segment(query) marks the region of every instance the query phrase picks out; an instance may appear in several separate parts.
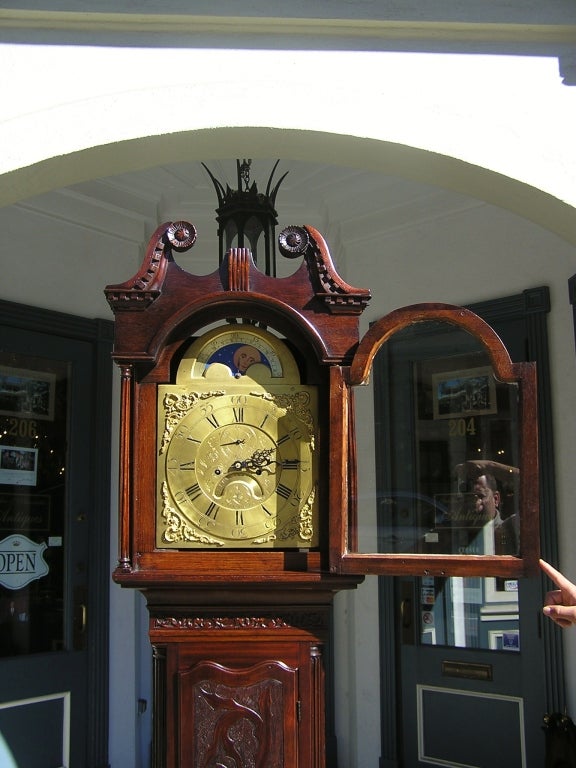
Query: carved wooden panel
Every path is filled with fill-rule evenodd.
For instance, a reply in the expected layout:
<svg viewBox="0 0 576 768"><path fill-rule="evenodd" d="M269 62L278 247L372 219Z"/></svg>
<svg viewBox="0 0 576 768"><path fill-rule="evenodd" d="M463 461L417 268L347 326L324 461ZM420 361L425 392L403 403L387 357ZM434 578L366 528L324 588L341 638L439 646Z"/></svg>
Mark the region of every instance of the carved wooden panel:
<svg viewBox="0 0 576 768"><path fill-rule="evenodd" d="M178 678L180 761L181 768L290 768L297 766L297 670L277 661L268 661L243 669L234 669L212 662L200 662L191 669L180 672Z"/></svg>

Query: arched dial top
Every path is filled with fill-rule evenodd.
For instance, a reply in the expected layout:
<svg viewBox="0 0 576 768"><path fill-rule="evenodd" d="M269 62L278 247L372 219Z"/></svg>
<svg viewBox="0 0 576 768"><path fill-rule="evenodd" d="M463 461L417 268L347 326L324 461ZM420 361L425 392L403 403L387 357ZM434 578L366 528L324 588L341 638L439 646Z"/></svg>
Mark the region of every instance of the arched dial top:
<svg viewBox="0 0 576 768"><path fill-rule="evenodd" d="M157 548L200 549L309 549L319 545L316 439L317 423L317 392L315 387L303 385L295 359L282 340L268 331L249 324L227 324L209 331L191 343L180 362L175 383L158 386L158 454L156 544Z"/></svg>

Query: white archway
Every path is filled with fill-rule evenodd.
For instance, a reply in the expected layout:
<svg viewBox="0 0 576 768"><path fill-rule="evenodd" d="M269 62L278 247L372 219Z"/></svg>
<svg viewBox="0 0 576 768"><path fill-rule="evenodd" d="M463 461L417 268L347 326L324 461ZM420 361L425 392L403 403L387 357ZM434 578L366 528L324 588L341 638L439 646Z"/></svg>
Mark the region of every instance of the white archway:
<svg viewBox="0 0 576 768"><path fill-rule="evenodd" d="M267 127L223 127L144 137L93 147L40 161L0 176L0 205L5 205L82 181L182 161L200 161L210 158L227 158L231 156L272 157L338 164L408 178L412 180L444 187L506 209L554 232L572 244L576 244L576 217L572 206L541 190L506 176L452 157L402 144L310 130L282 129Z"/></svg>

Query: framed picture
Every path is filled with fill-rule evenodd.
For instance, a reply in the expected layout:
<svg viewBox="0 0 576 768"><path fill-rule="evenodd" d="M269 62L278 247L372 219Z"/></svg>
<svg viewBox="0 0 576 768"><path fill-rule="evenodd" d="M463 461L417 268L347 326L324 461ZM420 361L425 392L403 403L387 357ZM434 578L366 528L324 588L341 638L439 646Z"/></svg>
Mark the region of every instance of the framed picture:
<svg viewBox="0 0 576 768"><path fill-rule="evenodd" d="M0 446L0 484L9 484L18 485L35 486L37 481L38 448L24 448L16 446Z"/></svg>
<svg viewBox="0 0 576 768"><path fill-rule="evenodd" d="M22 418L53 420L54 414L55 388L55 374L46 372L0 366L0 415Z"/></svg>
<svg viewBox="0 0 576 768"><path fill-rule="evenodd" d="M433 419L450 419L491 414L497 413L496 387L492 368L488 366L432 374L432 381Z"/></svg>

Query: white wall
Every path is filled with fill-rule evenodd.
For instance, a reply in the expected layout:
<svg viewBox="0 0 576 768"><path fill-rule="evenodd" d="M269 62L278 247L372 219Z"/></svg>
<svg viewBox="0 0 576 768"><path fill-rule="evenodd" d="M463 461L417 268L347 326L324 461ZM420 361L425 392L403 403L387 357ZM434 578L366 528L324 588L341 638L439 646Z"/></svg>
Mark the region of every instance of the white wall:
<svg viewBox="0 0 576 768"><path fill-rule="evenodd" d="M81 179L159 162L153 141L148 152L133 154L119 143L144 136L172 142L180 153L179 133L205 130L203 156L216 156L209 145L223 153L215 129L247 126L265 128L268 139L277 144L278 138L269 128L325 133L316 159L327 162L338 161L338 136L389 142L393 147L363 155L363 162L372 167L394 160L387 157L397 143L450 157L528 184L573 206L576 201L576 151L570 130L576 122L576 89L563 86L556 55L505 55L336 50L320 51L159 48L145 49L104 46L65 46L34 44L3 45L0 51L3 74L0 173L14 172L10 185L0 187L0 204ZM435 173L433 154L418 160L419 168L404 163L404 173ZM445 163L443 183L459 184L463 168ZM70 163L37 165L50 158L78 153ZM296 135L299 152L306 156L308 141ZM493 182L476 170L478 178L488 187ZM485 194L497 194L496 188L484 190ZM96 153L88 151L95 146L104 148ZM254 92L270 98L254 98ZM524 206L529 205L524 189Z"/></svg>

